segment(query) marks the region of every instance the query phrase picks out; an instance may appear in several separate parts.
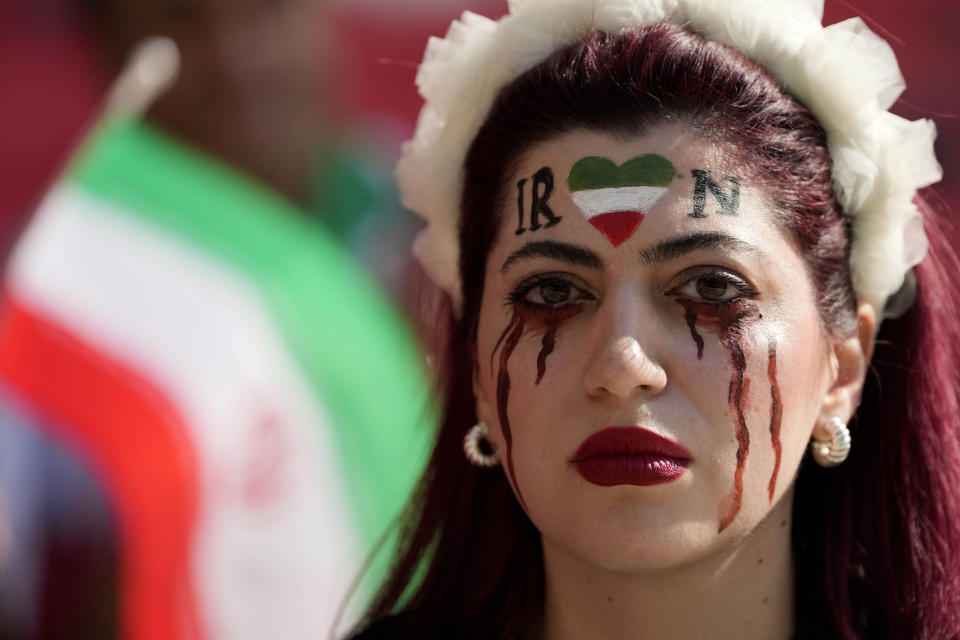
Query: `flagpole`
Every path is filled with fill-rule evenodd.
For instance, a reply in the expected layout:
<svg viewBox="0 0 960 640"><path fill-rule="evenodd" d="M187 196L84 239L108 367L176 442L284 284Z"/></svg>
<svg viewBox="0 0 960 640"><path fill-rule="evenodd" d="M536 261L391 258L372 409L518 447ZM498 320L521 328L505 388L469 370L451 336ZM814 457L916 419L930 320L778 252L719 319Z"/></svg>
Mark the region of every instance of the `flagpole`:
<svg viewBox="0 0 960 640"><path fill-rule="evenodd" d="M180 68L180 55L176 42L165 36L153 36L138 43L131 53L128 61L110 89L106 101L104 115L107 120L134 119L141 117L157 97L169 88L177 79Z"/></svg>

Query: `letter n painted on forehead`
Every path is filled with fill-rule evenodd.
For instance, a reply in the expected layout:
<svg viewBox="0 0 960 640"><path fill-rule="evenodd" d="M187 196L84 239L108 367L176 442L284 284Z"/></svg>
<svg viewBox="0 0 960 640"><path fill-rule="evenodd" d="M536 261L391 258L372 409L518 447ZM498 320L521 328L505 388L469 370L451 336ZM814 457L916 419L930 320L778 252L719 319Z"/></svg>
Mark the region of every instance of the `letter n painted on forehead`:
<svg viewBox="0 0 960 640"><path fill-rule="evenodd" d="M694 169L690 171L696 180L693 197L694 205L693 212L688 215L695 218L703 218L707 217L704 212L707 190L711 193L720 205L720 213L726 215L736 215L739 206L740 188L740 179L733 176L727 176L723 179L730 185L729 193L725 193L722 186L713 179L710 172L702 169Z"/></svg>
<svg viewBox="0 0 960 640"><path fill-rule="evenodd" d="M663 196L676 175L676 171L670 160L655 154L648 154L633 158L618 166L608 158L595 156L585 157L574 164L567 179L572 199L588 221L616 247L630 238L640 225L644 217Z"/></svg>

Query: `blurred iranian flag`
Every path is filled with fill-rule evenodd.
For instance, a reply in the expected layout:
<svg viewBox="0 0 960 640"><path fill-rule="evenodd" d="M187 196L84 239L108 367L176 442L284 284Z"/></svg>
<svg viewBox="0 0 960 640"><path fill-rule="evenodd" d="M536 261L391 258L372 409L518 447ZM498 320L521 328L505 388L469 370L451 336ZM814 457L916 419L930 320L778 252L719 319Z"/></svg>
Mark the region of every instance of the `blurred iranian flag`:
<svg viewBox="0 0 960 640"><path fill-rule="evenodd" d="M324 231L279 197L134 117L113 114L97 124L46 197L14 252L5 277L0 315L0 389L30 409L52 433L78 449L105 487L114 510L121 545L120 626L123 638L167 640L209 638L326 638L342 601L374 545L401 508L423 466L432 429L424 361L411 332L379 290ZM370 584L384 571L385 553L369 572Z"/></svg>

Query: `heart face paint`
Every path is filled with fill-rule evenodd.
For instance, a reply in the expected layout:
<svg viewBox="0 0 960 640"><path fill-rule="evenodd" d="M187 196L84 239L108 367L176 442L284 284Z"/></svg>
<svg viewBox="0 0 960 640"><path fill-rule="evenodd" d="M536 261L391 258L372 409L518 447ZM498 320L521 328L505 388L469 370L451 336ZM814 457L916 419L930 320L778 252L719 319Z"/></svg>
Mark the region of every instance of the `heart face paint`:
<svg viewBox="0 0 960 640"><path fill-rule="evenodd" d="M546 371L546 360L555 347L557 330L562 323L580 311L580 305L573 304L555 308L526 306L516 303L510 320L497 341L491 353L491 369L498 349L502 347L500 351L499 368L497 375L497 404L498 416L506 447L506 458L507 472L522 507L528 510L516 479L512 449L513 441L508 412L508 404L511 385L511 380L508 368L509 359L523 335L527 333L543 333L540 351L537 358L537 366L538 372L534 384L539 385Z"/></svg>
<svg viewBox="0 0 960 640"><path fill-rule="evenodd" d="M630 238L639 226L643 219L645 214L637 211L623 210L599 214L589 219L590 223L606 237L615 248Z"/></svg>
<svg viewBox="0 0 960 640"><path fill-rule="evenodd" d="M595 156L585 157L574 164L568 177L568 182L571 198L590 223L596 228L616 247L630 238L640 225L645 215L665 194L676 173L673 164L665 158L655 154L647 154L632 159L619 166L607 158Z"/></svg>

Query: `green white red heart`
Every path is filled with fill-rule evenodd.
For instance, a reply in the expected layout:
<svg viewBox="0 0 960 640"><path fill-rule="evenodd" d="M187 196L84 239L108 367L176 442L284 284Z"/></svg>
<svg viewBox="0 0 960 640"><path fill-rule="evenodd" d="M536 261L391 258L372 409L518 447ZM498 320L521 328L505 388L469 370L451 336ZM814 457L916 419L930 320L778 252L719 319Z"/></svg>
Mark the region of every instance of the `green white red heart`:
<svg viewBox="0 0 960 640"><path fill-rule="evenodd" d="M592 225L596 228L615 246L622 244L636 231L646 214L665 194L677 172L669 160L656 154L646 154L631 159L619 166L606 157L592 156L582 158L572 168L568 177L568 184L573 201Z"/></svg>

